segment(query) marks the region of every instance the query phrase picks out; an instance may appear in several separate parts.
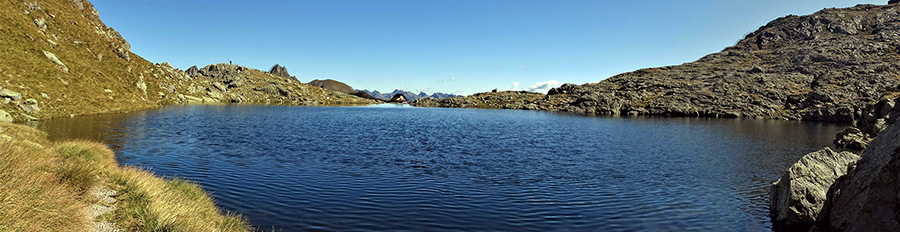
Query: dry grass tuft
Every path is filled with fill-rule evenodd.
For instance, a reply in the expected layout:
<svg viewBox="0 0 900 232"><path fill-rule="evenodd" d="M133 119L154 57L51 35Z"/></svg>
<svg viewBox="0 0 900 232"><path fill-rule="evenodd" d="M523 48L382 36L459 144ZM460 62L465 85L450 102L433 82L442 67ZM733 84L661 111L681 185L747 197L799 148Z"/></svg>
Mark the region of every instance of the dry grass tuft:
<svg viewBox="0 0 900 232"><path fill-rule="evenodd" d="M120 187L121 210L117 211L117 216L126 230L149 231L245 231L249 230L245 220L239 216L231 214L223 214L215 205L209 195L197 185L186 180L176 178L168 180L161 179L154 176L147 171L134 167L127 167L111 175L112 181L115 185Z"/></svg>
<svg viewBox="0 0 900 232"><path fill-rule="evenodd" d="M37 137L29 137L42 134L23 126L8 124L0 124L0 128L5 129L4 133L15 139L7 142L0 142L0 231L73 231L86 230L88 225L87 218L84 209L88 205L80 200L76 190L66 185L58 184L61 180L55 169L62 163L62 159L50 149L30 140L41 140Z"/></svg>
<svg viewBox="0 0 900 232"><path fill-rule="evenodd" d="M92 223L85 210L92 201L84 195L91 187L100 185L119 190L120 194L116 198L117 209L111 216L105 217L127 231L251 231L245 219L240 216L220 211L207 193L198 185L182 179L163 179L139 168L118 166L111 150L103 144L87 141L70 141L47 146L46 134L29 127L0 122L0 135L9 136L10 140L0 140L0 231L86 231Z"/></svg>

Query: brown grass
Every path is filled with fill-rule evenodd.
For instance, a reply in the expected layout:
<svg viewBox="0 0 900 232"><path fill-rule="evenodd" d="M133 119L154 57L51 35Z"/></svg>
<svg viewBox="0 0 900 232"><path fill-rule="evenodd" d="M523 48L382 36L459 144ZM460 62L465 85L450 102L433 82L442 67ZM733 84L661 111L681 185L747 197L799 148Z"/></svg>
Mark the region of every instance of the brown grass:
<svg viewBox="0 0 900 232"><path fill-rule="evenodd" d="M9 124L0 124L4 130L3 134L10 136L14 140L0 143L0 231L49 231L86 230L88 225L84 209L88 205L81 200L76 190L67 185L59 184L62 180L55 171L63 161L54 151L43 146L38 142L46 142L36 130L24 126Z"/></svg>
<svg viewBox="0 0 900 232"><path fill-rule="evenodd" d="M223 212L217 208L210 196L198 185L182 179L162 179L137 167L119 167L115 161L114 154L106 145L88 141L70 141L47 146L46 134L29 127L0 122L1 134L8 136L12 140L0 139L0 231L85 231L91 223L84 210L94 200L84 196L87 189L99 185L118 190L115 215L105 217L127 231L251 231L245 219L238 215Z"/></svg>

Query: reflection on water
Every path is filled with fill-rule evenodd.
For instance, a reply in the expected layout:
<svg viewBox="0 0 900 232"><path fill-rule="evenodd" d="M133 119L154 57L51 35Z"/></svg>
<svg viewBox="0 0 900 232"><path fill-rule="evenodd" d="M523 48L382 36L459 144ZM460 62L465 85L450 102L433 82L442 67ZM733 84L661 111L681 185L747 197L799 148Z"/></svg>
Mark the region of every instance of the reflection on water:
<svg viewBox="0 0 900 232"><path fill-rule="evenodd" d="M767 187L779 173L804 154L827 145L842 125L783 121L626 117L591 117L531 111L414 108L398 104L374 107L191 106L177 107L120 115L104 115L44 121L38 126L49 132L52 139L82 138L105 142L115 149L119 163L145 166L162 175L175 175L197 181L225 208L245 214L255 226L288 230L465 230L469 231L626 230L767 230L770 226L767 216Z"/></svg>

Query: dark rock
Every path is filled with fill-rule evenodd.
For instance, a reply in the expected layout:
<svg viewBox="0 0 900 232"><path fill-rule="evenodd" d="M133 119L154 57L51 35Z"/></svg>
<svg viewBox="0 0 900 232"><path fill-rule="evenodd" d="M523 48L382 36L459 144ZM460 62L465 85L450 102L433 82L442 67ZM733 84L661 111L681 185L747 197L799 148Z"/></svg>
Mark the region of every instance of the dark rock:
<svg viewBox="0 0 900 232"><path fill-rule="evenodd" d="M848 166L855 163L860 157L850 152L835 152L827 147L821 150L807 154L799 161L786 170L779 180L772 184L770 199L770 211L774 222L790 226L794 226L814 223L822 217L827 217L827 214L820 214L825 206L827 193L832 184L840 177L847 173Z"/></svg>
<svg viewBox="0 0 900 232"><path fill-rule="evenodd" d="M748 71L751 73L763 73L766 71L763 68L756 66L754 67L750 70Z"/></svg>
<svg viewBox="0 0 900 232"><path fill-rule="evenodd" d="M897 180L900 175L900 125L895 124L883 131L870 144L862 154L862 158L853 170L834 184L832 191L830 214L827 221L834 231L900 231L900 188L900 184Z"/></svg>
<svg viewBox="0 0 900 232"><path fill-rule="evenodd" d="M117 56L121 58L127 60L125 61L130 61L130 56L128 51L123 48L117 48L115 52L116 52Z"/></svg>
<svg viewBox="0 0 900 232"><path fill-rule="evenodd" d="M274 75L287 78L291 78L292 76L290 75L285 67L278 65L280 64L276 64L270 69L269 73L270 73Z"/></svg>
<svg viewBox="0 0 900 232"><path fill-rule="evenodd" d="M893 4L900 3L900 0L889 0L888 3L889 4Z"/></svg>
<svg viewBox="0 0 900 232"><path fill-rule="evenodd" d="M865 135L862 131L854 127L850 127L845 129L838 133L833 143L840 148L844 148L854 150L861 150L865 148L869 142Z"/></svg>
<svg viewBox="0 0 900 232"><path fill-rule="evenodd" d="M407 103L408 101L408 99L402 94L397 94L389 100L388 101L388 102L397 103Z"/></svg>
<svg viewBox="0 0 900 232"><path fill-rule="evenodd" d="M193 78L196 77L200 76L199 70L197 66L195 65L190 67L186 70L186 72L189 76Z"/></svg>

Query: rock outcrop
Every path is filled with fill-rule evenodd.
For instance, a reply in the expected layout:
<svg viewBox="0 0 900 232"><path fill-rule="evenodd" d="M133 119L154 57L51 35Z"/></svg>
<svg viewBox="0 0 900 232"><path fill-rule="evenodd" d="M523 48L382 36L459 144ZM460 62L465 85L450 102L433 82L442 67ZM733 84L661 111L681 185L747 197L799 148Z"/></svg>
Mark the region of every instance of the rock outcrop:
<svg viewBox="0 0 900 232"><path fill-rule="evenodd" d="M279 64L275 64L270 70L269 73L273 75L282 77L287 78L293 78L288 72L286 68L287 67L280 66Z"/></svg>
<svg viewBox="0 0 900 232"><path fill-rule="evenodd" d="M770 210L774 221L789 226L811 224L822 218L822 210L825 206L827 192L834 182L840 177L846 175L848 166L858 161L861 157L850 152L836 152L827 147L822 150L810 153L804 156L787 170L777 182L773 183L770 199Z"/></svg>
<svg viewBox="0 0 900 232"><path fill-rule="evenodd" d="M861 152L860 158L856 163L848 162L845 167L841 163L809 165L808 155L790 168L787 172L814 173L816 178L825 177L829 180L845 172L844 176L839 178L829 185L829 181L821 181L813 185L819 194L804 196L807 200L794 203L784 200L791 198L785 196L784 177L773 185L770 210L774 221L787 225L799 225L815 223L816 229L828 231L896 231L900 229L900 188L896 181L900 175L900 125L896 125L897 110L894 103L900 95L895 91L889 91L862 110L862 118L855 125L838 133L834 143L839 147L851 150L866 149ZM816 152L825 159L841 160L848 156L846 152L838 153L825 149L829 152ZM828 189L823 203L819 203L821 199L821 189ZM803 198L802 193L798 193L796 198ZM809 199L816 199L815 203L809 203ZM790 188L794 187L792 180Z"/></svg>
<svg viewBox="0 0 900 232"><path fill-rule="evenodd" d="M828 222L832 229L836 231L900 231L900 183L898 179L900 175L900 125L895 124L880 133L863 153L862 158L856 166L847 176L836 182L833 188L833 195L831 199L831 209Z"/></svg>
<svg viewBox="0 0 900 232"><path fill-rule="evenodd" d="M887 89L900 83L896 75L900 70L900 29L900 4L885 5L862 5L841 9L825 9L811 15L782 17L771 22L748 35L733 46L682 65L643 69L614 76L600 82L580 85L568 84L550 90L544 99L565 98L570 100L538 102L539 107L525 107L524 99L513 99L496 105L514 104L525 109L555 110L589 114L618 115L632 114L701 117L729 117L846 122L857 120L865 104L876 99ZM459 100L442 100L428 104L444 107L456 105Z"/></svg>

